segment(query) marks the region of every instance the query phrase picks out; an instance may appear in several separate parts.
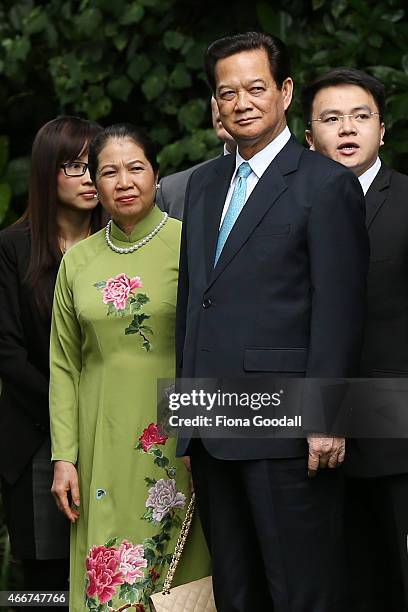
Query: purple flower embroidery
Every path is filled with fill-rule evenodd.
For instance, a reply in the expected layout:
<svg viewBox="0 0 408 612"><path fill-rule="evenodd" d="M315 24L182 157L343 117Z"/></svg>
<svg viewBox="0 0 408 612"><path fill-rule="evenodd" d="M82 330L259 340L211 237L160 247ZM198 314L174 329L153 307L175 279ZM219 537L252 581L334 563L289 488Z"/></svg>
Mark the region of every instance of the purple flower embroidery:
<svg viewBox="0 0 408 612"><path fill-rule="evenodd" d="M153 487L149 489L149 496L146 502L146 508L153 508L153 520L159 522L174 508L183 508L185 504L186 498L184 494L176 490L176 483L174 479L159 479Z"/></svg>

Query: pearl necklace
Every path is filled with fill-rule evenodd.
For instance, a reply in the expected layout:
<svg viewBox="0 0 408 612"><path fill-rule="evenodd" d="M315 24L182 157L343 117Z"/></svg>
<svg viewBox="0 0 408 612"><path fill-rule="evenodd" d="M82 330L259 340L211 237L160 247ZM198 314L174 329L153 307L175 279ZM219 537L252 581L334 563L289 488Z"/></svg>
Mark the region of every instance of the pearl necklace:
<svg viewBox="0 0 408 612"><path fill-rule="evenodd" d="M148 234L141 240L132 246L126 248L118 247L114 245L110 238L112 220L109 221L106 227L105 232L105 237L107 245L115 252L121 254L126 254L131 253L137 250L143 246L151 240L162 228L168 220L168 214L165 212L163 217L159 224Z"/></svg>

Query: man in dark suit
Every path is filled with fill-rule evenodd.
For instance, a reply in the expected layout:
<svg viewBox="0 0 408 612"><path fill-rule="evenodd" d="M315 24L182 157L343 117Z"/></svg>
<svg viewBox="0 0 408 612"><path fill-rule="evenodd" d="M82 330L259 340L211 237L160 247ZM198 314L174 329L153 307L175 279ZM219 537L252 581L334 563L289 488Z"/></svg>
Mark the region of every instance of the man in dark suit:
<svg viewBox="0 0 408 612"><path fill-rule="evenodd" d="M365 305L365 283L368 264L368 240L364 222L364 197L357 178L341 165L304 149L290 133L285 122L293 91L288 51L280 39L257 33L248 33L217 40L208 47L205 62L208 81L218 105L222 123L238 144L237 154L219 158L193 172L187 189L181 251L177 322L177 375L192 378L238 378L249 381L270 375L325 378L355 375L359 364ZM321 435L300 439L180 439L178 449L179 455L190 455L194 483L203 527L212 556L215 598L218 612L247 612L258 610L281 612L343 612L348 609L343 576L342 526L342 478L338 469L317 470L319 466L335 468L344 458L344 440ZM308 469L316 476L308 479Z"/></svg>
<svg viewBox="0 0 408 612"><path fill-rule="evenodd" d="M183 171L175 173L165 177L160 180L156 198L159 208L173 217L182 220L184 207L185 194L189 178L196 169L212 160L207 160ZM220 120L217 103L213 97L211 99L212 124L217 137L220 141L224 143L223 154L227 155L235 152L236 144L233 139L223 126Z"/></svg>
<svg viewBox="0 0 408 612"><path fill-rule="evenodd" d="M378 157L379 148L383 145L385 98L383 85L370 75L354 69L339 68L319 77L315 82L304 88L302 96L305 118L309 126L306 132L307 141L311 147L350 168L358 177L366 197L367 216L366 221L370 240L371 256L368 280L368 310L360 374L365 377L408 377L408 338L406 332L408 325L408 177L389 168ZM402 612L408 609L408 562L407 545L408 523L408 441L396 438L391 440L377 439L350 440L346 468L351 478L347 479L346 513L353 588L354 610L360 612Z"/></svg>

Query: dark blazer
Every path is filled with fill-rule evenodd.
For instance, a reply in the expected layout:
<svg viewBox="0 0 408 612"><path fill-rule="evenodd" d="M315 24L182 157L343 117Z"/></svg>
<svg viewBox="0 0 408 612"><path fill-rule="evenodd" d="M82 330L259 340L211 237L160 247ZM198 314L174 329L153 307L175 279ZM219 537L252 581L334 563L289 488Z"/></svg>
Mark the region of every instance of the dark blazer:
<svg viewBox="0 0 408 612"><path fill-rule="evenodd" d="M156 200L157 204L162 211L168 213L170 217L182 220L183 216L185 195L188 182L192 173L197 169L213 160L207 160L183 171L178 172L162 178L159 183L160 186L157 192Z"/></svg>
<svg viewBox="0 0 408 612"><path fill-rule="evenodd" d="M371 251L367 293L368 297L368 308L363 349L361 375L365 377L401 377L408 378L408 185L408 177L389 168L382 163L381 168L366 194L367 220ZM378 476L401 473L408 473L408 439L396 439L389 440L375 439L360 439L349 444L349 451L346 466L350 474L357 476Z"/></svg>
<svg viewBox="0 0 408 612"><path fill-rule="evenodd" d="M249 198L230 234L215 269L213 265L221 215L235 165L235 156L222 157L197 170L191 177L186 195L186 206L182 237L177 315L177 368L179 376L203 378L265 376L350 377L358 374L365 310L366 279L369 253L363 193L357 178L341 165L303 148L293 136L267 169ZM207 450L216 457L247 459L298 456L306 452L306 441L277 439L250 441L204 440ZM188 438L179 441L179 455L186 450Z"/></svg>
<svg viewBox="0 0 408 612"><path fill-rule="evenodd" d="M32 290L23 281L30 259L30 239L28 224L25 222L0 231L0 377L2 381L2 391L0 397L0 473L10 484L16 481L49 431L48 391L49 369L49 347L50 321L40 315Z"/></svg>

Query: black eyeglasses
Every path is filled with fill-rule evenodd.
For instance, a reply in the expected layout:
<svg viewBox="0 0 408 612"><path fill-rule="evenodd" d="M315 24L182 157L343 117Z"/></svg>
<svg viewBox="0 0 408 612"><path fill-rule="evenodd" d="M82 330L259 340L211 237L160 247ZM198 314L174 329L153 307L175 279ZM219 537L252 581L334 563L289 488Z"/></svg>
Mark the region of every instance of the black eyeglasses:
<svg viewBox="0 0 408 612"><path fill-rule="evenodd" d="M67 162L61 165L62 170L63 169L66 176L77 176L75 177L83 176L86 172L88 168L88 164L84 162L76 161L71 162Z"/></svg>

